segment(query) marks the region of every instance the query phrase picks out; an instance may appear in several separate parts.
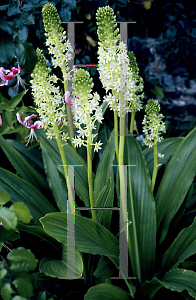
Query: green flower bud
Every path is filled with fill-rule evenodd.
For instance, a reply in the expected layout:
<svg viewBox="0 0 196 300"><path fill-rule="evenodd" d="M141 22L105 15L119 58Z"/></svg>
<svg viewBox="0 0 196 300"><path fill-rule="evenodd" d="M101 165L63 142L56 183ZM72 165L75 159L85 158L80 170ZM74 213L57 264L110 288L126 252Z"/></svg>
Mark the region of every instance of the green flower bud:
<svg viewBox="0 0 196 300"><path fill-rule="evenodd" d="M139 69L137 64L135 55L133 51L132 52L128 52L129 62L130 69L135 75L139 75Z"/></svg>
<svg viewBox="0 0 196 300"><path fill-rule="evenodd" d="M75 78L74 82L75 82L74 88L75 90L75 94L78 95L82 93L83 94L88 95L88 94L93 87L94 85L94 84L90 82L92 82L92 78L90 76L89 72L88 72L83 69L78 69L75 74Z"/></svg>
<svg viewBox="0 0 196 300"><path fill-rule="evenodd" d="M54 32L58 33L58 31L63 32L63 29L60 24L61 24L61 21L59 15L58 15L56 7L53 4L49 3L48 3L43 7L42 12L44 25L46 33L48 33L48 34L52 31L56 31Z"/></svg>
<svg viewBox="0 0 196 300"><path fill-rule="evenodd" d="M68 51L73 52L71 45L67 39L66 33L61 25L61 21L56 9L54 5L50 3L48 3L43 7L42 11L43 17L43 21L46 33L45 34L47 38L46 43L49 49L49 52L52 56L52 62L54 67L61 67L64 77L66 77L65 73L69 70L66 70L66 62L72 58L71 54Z"/></svg>
<svg viewBox="0 0 196 300"><path fill-rule="evenodd" d="M112 45L116 45L120 40L120 38L119 29L117 28L116 17L113 10L110 6L106 6L104 7L100 7L97 11L96 16L98 28L97 32L98 36L99 39L101 43L105 44L106 47L109 41Z"/></svg>
<svg viewBox="0 0 196 300"><path fill-rule="evenodd" d="M145 111L147 115L149 115L158 114L160 110L160 105L158 101L152 99L148 100L148 103L147 103Z"/></svg>

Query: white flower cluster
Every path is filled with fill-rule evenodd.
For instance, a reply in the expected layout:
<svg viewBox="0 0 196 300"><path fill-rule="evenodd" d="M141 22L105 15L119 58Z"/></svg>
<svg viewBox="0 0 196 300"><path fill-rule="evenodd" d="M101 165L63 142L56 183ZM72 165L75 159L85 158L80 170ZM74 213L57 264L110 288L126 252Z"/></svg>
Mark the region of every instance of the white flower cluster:
<svg viewBox="0 0 196 300"><path fill-rule="evenodd" d="M52 62L54 67L58 67L58 66L62 68L63 65L66 65L66 67L67 73L69 69L67 65L68 60L72 59L73 48L72 48L70 43L67 39L66 33L63 29L61 25L60 26L61 21L54 5L50 3L48 3L42 8L44 27L45 25L45 34L47 38L46 41L46 45L48 46L49 52L52 56ZM70 74L67 74L67 78L64 80L70 79Z"/></svg>
<svg viewBox="0 0 196 300"><path fill-rule="evenodd" d="M95 143L93 141L97 134L93 134L92 131L96 129L96 121L102 123L103 118L102 114L102 110L99 106L100 97L96 91L93 96L91 93L93 84L92 85L90 75L86 70L80 69L76 71L73 81L73 95L74 99L72 107L73 112L75 121L74 125L77 129L77 136L72 140L76 147L81 147L82 145L87 146L87 138L91 135L91 146L95 146L93 151L98 151L101 147L102 143L99 141Z"/></svg>
<svg viewBox="0 0 196 300"><path fill-rule="evenodd" d="M100 107L99 106L100 96L96 93L95 92L93 96L89 94L89 97L86 102L85 100L81 98L75 97L73 108L75 122L74 124L77 129L77 136L73 139L73 143L74 143L76 148L77 147L86 146L87 142L86 138L87 138L89 134L89 130L93 130L96 129L95 122L97 121L101 123L103 119L102 115L102 111ZM98 152L99 151L97 150L102 148L101 147L102 143L99 141L95 143L93 143L93 141L97 134L92 134L91 137L92 138L91 142L91 146L95 146L93 150Z"/></svg>
<svg viewBox="0 0 196 300"><path fill-rule="evenodd" d="M133 106L136 111L142 108L142 99L144 95L141 93L143 89L143 82L141 78L135 72L134 68L131 68L130 63L129 57L127 51L127 46L123 42L119 42L120 37L121 36L117 35L118 30L116 29L114 11L108 6L99 8L97 13L98 35L100 40L99 44L98 53L98 67L100 79L104 88L106 89L106 92L113 90L105 97L104 101L107 101L111 110L117 111L119 115L123 113L126 114L126 112L132 111L131 106ZM121 104L120 93L123 95L123 105Z"/></svg>
<svg viewBox="0 0 196 300"><path fill-rule="evenodd" d="M50 138L55 135L53 131L53 124L59 124L61 128L67 125L65 110L65 106L62 102L62 97L60 93L59 88L54 85L58 80L55 75L50 76L51 69L47 68L47 64L46 60L44 56L38 48L37 51L37 55L38 59L32 75L33 80L31 80L32 87L32 91L34 98L35 103L37 106L37 111L43 124L43 126L47 131L46 135ZM64 140L68 139L67 138L66 134L61 131Z"/></svg>
<svg viewBox="0 0 196 300"><path fill-rule="evenodd" d="M165 124L162 120L163 116L162 114L159 114L160 106L158 102L159 101L152 100L152 99L148 101L146 110L146 114L142 123L144 125L143 130L145 134L145 138L143 139L144 143L145 144L150 147L151 147L162 140L163 138L164 137L160 136L162 132L166 132L166 129Z"/></svg>

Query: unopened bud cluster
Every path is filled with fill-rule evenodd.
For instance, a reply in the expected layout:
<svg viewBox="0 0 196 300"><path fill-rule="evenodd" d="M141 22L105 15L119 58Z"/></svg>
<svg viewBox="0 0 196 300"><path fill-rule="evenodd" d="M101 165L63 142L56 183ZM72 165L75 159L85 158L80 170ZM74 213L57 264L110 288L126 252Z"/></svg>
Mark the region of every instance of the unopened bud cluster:
<svg viewBox="0 0 196 300"><path fill-rule="evenodd" d="M91 135L91 146L95 146L94 151L98 151L98 150L102 144L100 141L95 143L92 142L97 134L90 134L94 128L96 130L95 121L102 122L103 117L102 116L102 111L99 106L100 96L95 92L93 96L91 93L93 87L92 78L90 78L90 74L86 71L82 69L78 69L75 74L73 81L73 88L75 97L73 107L73 111L75 118L75 126L78 130L77 131L77 136L73 139L73 143L74 143L76 147L81 147L82 145L87 146L87 142L86 138Z"/></svg>
<svg viewBox="0 0 196 300"><path fill-rule="evenodd" d="M157 100L149 99L147 103L146 108L145 110L146 114L142 123L144 125L143 130L145 134L144 142L147 146L151 147L156 144L156 143L161 141L162 137L161 134L166 132L166 130L165 123L162 121L163 115L159 113L160 111L160 105Z"/></svg>
<svg viewBox="0 0 196 300"><path fill-rule="evenodd" d="M72 57L70 52L73 52L71 45L67 39L66 33L61 25L61 21L56 9L54 5L50 3L47 3L43 8L42 10L44 27L45 27L45 34L47 38L46 40L46 44L49 48L49 52L52 56L52 62L54 67L61 67L67 63ZM67 74L67 79L69 79L69 74Z"/></svg>

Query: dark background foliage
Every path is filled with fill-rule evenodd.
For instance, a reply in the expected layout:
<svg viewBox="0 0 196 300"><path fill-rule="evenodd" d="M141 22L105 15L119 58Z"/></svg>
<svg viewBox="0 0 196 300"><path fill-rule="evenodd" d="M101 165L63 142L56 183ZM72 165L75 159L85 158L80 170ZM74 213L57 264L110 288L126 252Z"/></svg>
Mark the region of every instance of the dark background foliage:
<svg viewBox="0 0 196 300"><path fill-rule="evenodd" d="M97 53L98 45L96 20L95 15L98 7L108 5L114 9L118 21L135 21L137 24L128 24L128 42L129 50L135 52L140 72L145 82L145 104L148 98L156 98L162 103L162 111L166 117L169 136L176 136L185 133L186 128L190 129L195 125L194 120L196 110L195 106L196 88L196 55L195 51L196 41L196 3L189 1L181 0L177 1L149 0L144 1L140 0L103 0L97 1L85 0L55 0L51 1L43 0L12 0L8 1L1 1L0 10L0 64L6 68L12 67L16 61L13 57L16 55L23 71L22 75L28 84L36 60L35 49L38 47L44 50L44 54L49 58L44 44L45 40L41 11L42 7L49 1L56 6L62 22L80 21L84 24L75 24L75 64L97 64ZM96 90L103 96L104 92L98 79L98 73L95 67L86 68L94 79ZM6 95L7 91L10 98L17 92L10 87L2 87L1 91ZM26 97L26 106L33 103L29 92ZM143 113L137 115L138 123L143 119ZM139 125L139 133L142 130Z"/></svg>

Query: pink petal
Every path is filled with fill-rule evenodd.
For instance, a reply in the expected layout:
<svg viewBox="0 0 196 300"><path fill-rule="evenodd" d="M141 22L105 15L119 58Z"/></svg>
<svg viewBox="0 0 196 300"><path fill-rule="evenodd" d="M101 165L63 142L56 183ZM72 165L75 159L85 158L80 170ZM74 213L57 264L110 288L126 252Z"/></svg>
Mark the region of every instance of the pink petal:
<svg viewBox="0 0 196 300"><path fill-rule="evenodd" d="M71 106L71 99L69 98L70 94L70 92L68 91L64 94L63 99L63 103L65 104L69 104L67 105Z"/></svg>
<svg viewBox="0 0 196 300"><path fill-rule="evenodd" d="M9 80L8 80L5 82L0 83L0 86L3 86L8 84L9 82Z"/></svg>
<svg viewBox="0 0 196 300"><path fill-rule="evenodd" d="M31 125L30 128L36 129L40 129L42 126L42 122L41 121L37 121L33 124L35 125Z"/></svg>
<svg viewBox="0 0 196 300"><path fill-rule="evenodd" d="M32 114L34 115L28 116L26 117L24 121L26 125L27 121L28 121L28 126L32 125L30 122L31 119L35 117L37 117L37 115L36 115Z"/></svg>
<svg viewBox="0 0 196 300"><path fill-rule="evenodd" d="M2 118L0 113L0 126L2 126Z"/></svg>
<svg viewBox="0 0 196 300"><path fill-rule="evenodd" d="M14 67L12 68L11 69L13 73L14 76L15 74L15 76L19 73L21 73L18 71L20 70Z"/></svg>
<svg viewBox="0 0 196 300"><path fill-rule="evenodd" d="M21 118L19 113L16 114L18 122L27 128L28 128L30 127L26 125L25 122L22 122Z"/></svg>

